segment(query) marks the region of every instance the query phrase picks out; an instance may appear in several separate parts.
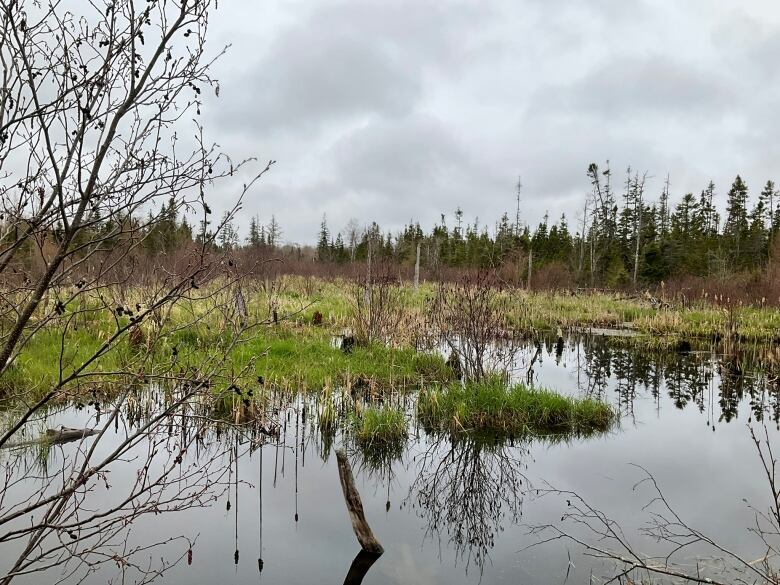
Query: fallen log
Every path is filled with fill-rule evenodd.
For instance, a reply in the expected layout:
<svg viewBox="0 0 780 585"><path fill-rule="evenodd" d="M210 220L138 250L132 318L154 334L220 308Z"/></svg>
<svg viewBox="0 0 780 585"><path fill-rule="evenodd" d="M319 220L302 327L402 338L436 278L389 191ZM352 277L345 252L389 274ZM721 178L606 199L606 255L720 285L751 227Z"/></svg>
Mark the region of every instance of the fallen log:
<svg viewBox="0 0 780 585"><path fill-rule="evenodd" d="M355 485L351 467L345 451L339 448L336 452L340 481L345 501L354 532L363 550L378 556L383 553L384 549L373 534L366 520L360 496Z"/></svg>
<svg viewBox="0 0 780 585"><path fill-rule="evenodd" d="M85 437L94 435L98 433L98 431L93 429L84 429L68 428L63 426L58 429L47 429L46 434L46 440L50 443L62 443L77 440Z"/></svg>
<svg viewBox="0 0 780 585"><path fill-rule="evenodd" d="M92 429L82 429L68 428L63 426L58 429L47 429L45 433L39 438L17 443L5 444L2 448L10 449L42 444L52 445L55 444L62 444L74 441L97 434L99 431Z"/></svg>

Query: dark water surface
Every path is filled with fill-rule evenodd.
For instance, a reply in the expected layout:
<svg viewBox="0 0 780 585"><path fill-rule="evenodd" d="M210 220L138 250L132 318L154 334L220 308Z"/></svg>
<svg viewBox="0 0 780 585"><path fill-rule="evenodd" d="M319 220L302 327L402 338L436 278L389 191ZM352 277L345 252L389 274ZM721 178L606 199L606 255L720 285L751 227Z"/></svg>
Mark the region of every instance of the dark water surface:
<svg viewBox="0 0 780 585"><path fill-rule="evenodd" d="M580 554L576 546L559 541L524 550L539 537L529 534L530 527L559 521L567 506L560 497L539 497L536 490L550 486L575 491L621 524L627 536L645 554L662 549L637 531L649 517L641 510L652 496L645 485L632 489L644 472L630 464L640 465L652 473L670 501L688 523L751 559L763 554L757 539L748 532L753 517L744 499L764 510L770 494L746 424L764 419L776 444L777 391L756 371L740 377L711 351L661 354L611 349L599 338L569 341L559 356L552 346L545 348L533 371L533 383L570 395L599 397L621 411L620 427L609 434L585 439L484 442L429 437L412 425L409 442L400 457L385 464L366 462L354 446L349 448L357 484L369 522L386 551L367 572L363 584L564 583L588 583L591 576L608 574L610 565ZM222 468L230 468L232 488L207 507L140 519L132 528L131 542L153 542L181 534L197 537L190 565L184 560L162 577L164 583L292 584L343 583L359 549L344 505L333 448L328 448L316 426L317 406L313 399L298 397L282 414L286 424L279 438L253 449L247 439L228 432L208 436L200 455L189 452L184 463L198 465L198 458L215 453ZM67 408L52 416L46 425L94 426L94 410ZM129 573L123 580L117 567L110 564L88 578L87 583L135 582ZM130 461L113 467L109 483L119 485L133 480L138 467ZM187 545L178 541L147 554L153 561L186 554ZM54 469L77 445L53 446L41 466ZM57 582L63 570L57 568L19 582ZM96 490L88 501L93 508L108 505L110 490ZM11 562L15 546L0 547L0 568ZM531 350L520 358L517 376L523 378ZM345 438L338 433L331 447L341 446ZM129 421L121 420L117 430L120 435ZM100 449L109 451L111 439Z"/></svg>

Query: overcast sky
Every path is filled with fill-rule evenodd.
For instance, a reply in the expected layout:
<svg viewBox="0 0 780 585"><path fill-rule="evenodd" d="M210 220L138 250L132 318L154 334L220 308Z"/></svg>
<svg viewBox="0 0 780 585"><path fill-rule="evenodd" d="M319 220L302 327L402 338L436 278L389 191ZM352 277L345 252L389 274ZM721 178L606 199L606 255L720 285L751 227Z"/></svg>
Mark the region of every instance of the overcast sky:
<svg viewBox="0 0 780 585"><path fill-rule="evenodd" d="M231 42L233 47L214 69L221 86L220 99L206 105L204 122L212 138L235 158L251 156L279 161L246 202L242 219L258 212L264 221L275 213L287 241L313 243L324 212L334 234L353 217L363 224L375 220L393 233L412 218L428 227L460 206L467 217L492 226L504 210L514 215L517 176L523 180L522 219L535 225L548 210L553 219L565 211L571 225L581 218L582 199L590 187L585 172L589 163L610 160L614 171L621 174L627 165L650 173L649 195L656 198L668 171L675 199L688 190L697 193L713 178L721 204L733 176L741 172L754 196L769 177L780 181L780 7L778 0L554 0L459 1L455 0L223 0L212 19L209 42L212 49Z"/></svg>

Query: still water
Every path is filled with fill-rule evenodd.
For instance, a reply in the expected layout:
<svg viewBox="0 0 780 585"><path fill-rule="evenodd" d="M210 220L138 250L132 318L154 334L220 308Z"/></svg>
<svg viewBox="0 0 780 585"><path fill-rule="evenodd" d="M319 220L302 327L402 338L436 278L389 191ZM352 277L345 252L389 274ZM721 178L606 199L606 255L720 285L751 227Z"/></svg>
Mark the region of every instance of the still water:
<svg viewBox="0 0 780 585"><path fill-rule="evenodd" d="M611 348L603 338L570 338L560 352L554 345L544 347L529 376L533 383L570 395L598 397L622 412L619 428L601 436L563 440L481 441L428 436L410 420L410 439L404 448L384 458L366 458L341 432L325 441L317 426L316 399L300 396L278 406L277 414L283 422L279 437L265 437L261 442L230 430L211 431L198 452L187 452L183 466L197 466L207 457L224 485L203 507L138 519L126 540L116 539L117 551L133 543L153 543L183 534L195 540L188 560L189 543L177 540L144 553L151 564L182 559L159 579L165 583L288 584L343 583L359 550L344 503L333 449L346 444L368 521L386 552L370 568L361 582L379 585L399 584L586 583L615 573L613 564L581 554L581 548L563 539L528 548L541 538L532 528L559 523L568 506L564 497L544 494L549 487L575 492L620 524L626 536L644 555L668 550L640 532L650 518L643 508L653 496L646 483L634 486L650 471L685 522L749 559L762 555L761 543L749 531L753 515L747 503L766 509L770 494L747 424L767 425L771 441L777 442L778 390L759 373L740 364L740 372L712 350L677 353L650 353ZM18 580L24 583L75 582L86 573L88 583L134 583L137 579L128 568L123 576L119 563L108 563L93 575L84 567L57 568ZM28 482L56 482L57 466L83 444L52 446L47 454L25 453L40 470ZM63 408L49 416L46 426L94 427L95 408ZM107 482L118 487L135 480L138 466L130 456L124 464L113 466ZM110 489L89 493L91 508L110 507ZM0 545L0 569L12 562L17 545ZM532 347L519 358L516 377L527 378ZM136 422L123 415L116 423L117 438ZM395 397L411 412L414 397ZM695 548L679 557L695 564ZM111 439L99 448L109 452Z"/></svg>

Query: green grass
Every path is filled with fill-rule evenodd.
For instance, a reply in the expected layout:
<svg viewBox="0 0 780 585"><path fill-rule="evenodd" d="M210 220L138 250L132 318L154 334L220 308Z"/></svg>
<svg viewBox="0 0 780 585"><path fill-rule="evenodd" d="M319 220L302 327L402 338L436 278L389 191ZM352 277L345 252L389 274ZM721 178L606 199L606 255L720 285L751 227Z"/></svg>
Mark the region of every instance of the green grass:
<svg viewBox="0 0 780 585"><path fill-rule="evenodd" d="M387 479L392 476L393 463L402 459L407 446L408 434L408 421L405 412L399 408L387 405L379 407L371 407L351 413L349 417L350 427L355 446L354 454L362 471L375 478Z"/></svg>
<svg viewBox="0 0 780 585"><path fill-rule="evenodd" d="M353 415L352 425L356 441L360 444L378 446L384 446L401 443L407 438L407 423L405 415L401 409L389 406L382 407L369 407Z"/></svg>
<svg viewBox="0 0 780 585"><path fill-rule="evenodd" d="M236 371L243 369L253 359L253 373L263 376L267 385L277 388L319 391L329 382L339 385L351 385L357 381L372 382L381 387L399 390L409 390L418 387L421 382L444 381L451 375L441 357L419 353L410 348L393 348L378 343L367 346L355 346L349 354L332 346L330 334L318 328L309 327L305 328L277 328L239 346L231 353L230 362Z"/></svg>
<svg viewBox="0 0 780 585"><path fill-rule="evenodd" d="M358 381L379 387L405 391L415 389L422 383L446 383L452 375L441 357L417 352L409 347L392 347L379 344L355 346L349 354L332 345L329 328L283 323L278 326L264 326L235 345L215 376L215 389L222 389L233 382L240 386L254 385L261 375L267 388L295 391L319 391L327 384L350 386ZM121 378L116 372L143 373L149 380L178 370L207 369L209 364L218 364L229 342L229 335L213 333L219 329L202 324L168 334L146 355L146 347L131 348L126 338L86 369L94 375L81 381L82 391L112 384ZM9 394L23 391L28 397L44 392L56 384L60 376L61 332L53 327L38 333L26 346L11 368L0 378L0 391ZM98 349L111 330L107 321L102 327L82 328L66 332L62 356L63 376L67 376Z"/></svg>
<svg viewBox="0 0 780 585"><path fill-rule="evenodd" d="M508 388L500 377L493 377L479 383L451 384L443 388L421 391L418 400L418 416L428 431L448 431L455 432L484 431L499 432L515 436L553 434L583 435L610 430L618 416L609 406L596 400L565 397L550 391L530 389L520 383Z"/></svg>
<svg viewBox="0 0 780 585"><path fill-rule="evenodd" d="M103 342L98 336L84 329L69 333L63 343L60 333L53 329L46 329L35 335L0 380L0 393L24 391L28 397L44 392L57 383L61 376L65 378L86 362L101 346ZM87 367L84 371L94 375L95 384L99 384L98 380L114 380L118 378L114 373L122 371L130 360L133 352L128 345L127 340L123 339L113 348ZM84 383L84 390L93 388L87 378Z"/></svg>
<svg viewBox="0 0 780 585"><path fill-rule="evenodd" d="M216 389L223 389L232 383L251 385L262 375L268 387L293 391L319 391L329 383L336 387L368 382L374 387L411 391L423 385L447 386L453 376L440 356L416 352L412 347L423 329L426 301L435 293L435 283L423 283L416 292L410 285L403 285L397 296L404 314L392 347L379 344L357 347L349 355L331 346L331 336L353 325L353 307L358 285L338 280L328 281L283 275L272 288L276 291L270 300L262 282L248 282L245 292L251 321L267 319L272 305L283 318L279 325L262 325L231 349L227 360L212 377ZM523 333L581 327L628 327L644 335L628 338L611 338L609 342L641 349L674 349L680 340L707 343L716 336L727 337L734 322L736 339L762 343L776 338L780 329L780 311L766 307L735 307L731 313L701 301L688 308L656 309L642 299L609 294L573 295L521 291L500 292L507 306L507 325ZM71 394L109 386L118 381L124 384L189 371L209 372L221 359L230 341L230 321L207 300L182 300L167 313L159 341L147 355L145 346L131 347L125 338L86 370L93 375L68 389ZM66 313L35 335L0 381L0 393L13 394L24 393L28 399L48 390L59 378L61 353L64 375L74 371L116 330L115 317L109 309L100 309L96 299L81 297L66 307ZM144 304L149 291L141 289L124 291L125 305ZM77 329L69 328L62 346L60 328L70 318ZM228 307L232 303L229 290L216 293ZM315 310L323 314L321 326L311 324ZM149 335L152 324L144 322L140 327ZM74 313L93 306L93 312Z"/></svg>

